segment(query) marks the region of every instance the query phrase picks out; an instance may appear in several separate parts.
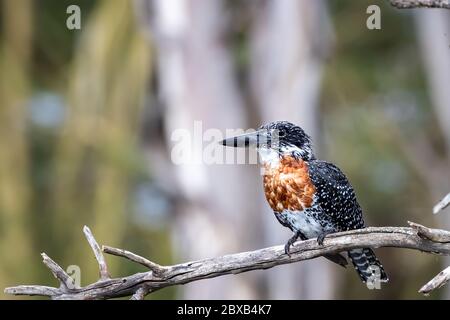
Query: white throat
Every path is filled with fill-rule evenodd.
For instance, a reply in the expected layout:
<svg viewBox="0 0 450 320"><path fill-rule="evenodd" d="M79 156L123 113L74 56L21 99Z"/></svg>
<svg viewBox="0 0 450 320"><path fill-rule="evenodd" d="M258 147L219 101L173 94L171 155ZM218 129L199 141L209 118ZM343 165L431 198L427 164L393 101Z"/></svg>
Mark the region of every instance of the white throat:
<svg viewBox="0 0 450 320"><path fill-rule="evenodd" d="M276 150L268 148L262 148L257 150L260 160L261 161L263 165L268 165L271 167L276 167L279 165L280 159L279 153Z"/></svg>
<svg viewBox="0 0 450 320"><path fill-rule="evenodd" d="M279 151L274 149L268 148L261 148L257 150L260 160L263 165L268 165L273 168L278 166L280 162L280 155ZM293 155L302 159L305 155L309 155L313 152L309 149L303 150L295 146L287 146L282 149L282 155Z"/></svg>

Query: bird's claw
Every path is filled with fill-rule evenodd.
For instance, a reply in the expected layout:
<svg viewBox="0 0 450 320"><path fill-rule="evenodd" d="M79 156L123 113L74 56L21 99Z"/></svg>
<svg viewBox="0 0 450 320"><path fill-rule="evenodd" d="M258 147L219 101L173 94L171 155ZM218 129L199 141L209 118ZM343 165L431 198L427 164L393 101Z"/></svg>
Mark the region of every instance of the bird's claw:
<svg viewBox="0 0 450 320"><path fill-rule="evenodd" d="M317 243L321 246L322 246L325 238L328 233L324 232L325 233L321 233L317 238Z"/></svg>
<svg viewBox="0 0 450 320"><path fill-rule="evenodd" d="M297 232L289 239L284 248L285 254L291 257L290 252L290 248L300 236L300 234L301 233Z"/></svg>
<svg viewBox="0 0 450 320"><path fill-rule="evenodd" d="M291 257L290 252L290 248L291 244L289 243L287 243L284 248L285 254L289 256L290 257Z"/></svg>

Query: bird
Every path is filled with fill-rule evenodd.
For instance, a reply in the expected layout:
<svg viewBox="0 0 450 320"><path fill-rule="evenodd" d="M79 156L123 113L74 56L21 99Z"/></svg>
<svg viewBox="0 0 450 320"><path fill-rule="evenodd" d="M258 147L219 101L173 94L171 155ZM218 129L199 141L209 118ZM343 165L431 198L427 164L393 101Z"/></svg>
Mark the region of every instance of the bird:
<svg viewBox="0 0 450 320"><path fill-rule="evenodd" d="M313 151L312 139L301 127L287 121L275 121L259 127L256 131L228 138L219 142L224 146L233 147L256 147L262 167L263 185L266 200L279 223L293 232L293 236L288 240L284 248L285 254L290 255L290 248L298 239L305 240L316 238L319 245L323 245L326 235L333 233L365 228L362 209L357 200L355 192L346 175L335 165L329 162L317 159ZM389 282L387 274L371 248L356 248L347 251L348 256L352 262L362 282L366 283L383 282ZM348 260L340 253L325 255L325 258L345 267Z"/></svg>

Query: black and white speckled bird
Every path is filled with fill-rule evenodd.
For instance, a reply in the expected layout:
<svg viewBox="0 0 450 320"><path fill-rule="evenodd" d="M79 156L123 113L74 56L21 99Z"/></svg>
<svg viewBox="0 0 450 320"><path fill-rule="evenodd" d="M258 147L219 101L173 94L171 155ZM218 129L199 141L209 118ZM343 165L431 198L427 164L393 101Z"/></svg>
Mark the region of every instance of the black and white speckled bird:
<svg viewBox="0 0 450 320"><path fill-rule="evenodd" d="M284 226L292 230L294 234L288 241L285 247L285 252L289 255L290 248L297 239L317 238L318 243L322 244L327 234L361 228L365 227L362 215L362 210L357 201L354 190L346 177L339 168L330 163L316 159L312 147L311 139L302 128L286 121L276 121L261 127L255 132L223 140L222 144L226 146L239 147L256 147L264 169L263 176L265 196L277 219ZM348 250L348 255L363 282L373 282L377 280L387 282L388 278L382 266L370 248ZM343 266L347 264L345 257L339 254L325 256L330 260Z"/></svg>

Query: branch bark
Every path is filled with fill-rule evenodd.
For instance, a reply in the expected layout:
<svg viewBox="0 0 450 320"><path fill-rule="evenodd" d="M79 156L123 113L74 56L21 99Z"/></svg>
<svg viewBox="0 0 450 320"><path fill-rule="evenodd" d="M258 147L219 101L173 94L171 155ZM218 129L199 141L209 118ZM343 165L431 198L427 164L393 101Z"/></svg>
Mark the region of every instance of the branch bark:
<svg viewBox="0 0 450 320"><path fill-rule="evenodd" d="M435 205L433 209L433 213L436 214L443 210L450 205L450 193L448 193L444 198Z"/></svg>
<svg viewBox="0 0 450 320"><path fill-rule="evenodd" d="M450 9L450 0L390 0L391 5L395 7L400 9L421 8L437 8Z"/></svg>
<svg viewBox="0 0 450 320"><path fill-rule="evenodd" d="M448 267L442 271L421 288L419 292L425 295L429 295L430 292L436 289L440 288L445 285L450 281L450 267ZM419 225L415 225L418 231L418 235L421 235L425 237L434 241L441 242L450 242L450 232L443 230L434 230L434 231ZM437 204L433 207L433 213L435 214L442 210L449 205L450 201L450 192ZM414 223L410 222L408 223L412 226Z"/></svg>
<svg viewBox="0 0 450 320"><path fill-rule="evenodd" d="M86 226L84 226L83 231L88 242L91 247L92 251L93 251L99 267L99 270L100 280L105 280L110 279L110 277L105 259L104 258L103 253L93 235L90 229Z"/></svg>
<svg viewBox="0 0 450 320"><path fill-rule="evenodd" d="M426 295L429 295L430 292L443 286L449 282L450 280L450 267L448 267L442 271L426 284L418 291Z"/></svg>
<svg viewBox="0 0 450 320"><path fill-rule="evenodd" d="M355 248L368 247L374 248L387 247L407 248L437 254L450 255L450 244L447 237L450 232L436 229L432 229L413 223L409 223L411 227L373 227L328 235L323 245L319 245L315 239L295 243L292 249L290 258L284 252L284 246L275 246L248 252L244 252L169 266L161 266L128 251L104 246L103 252L123 257L148 267L150 271L135 274L120 278L106 278L106 271L102 274L99 281L82 288L78 288L68 285L69 280L62 268L45 255L44 262L52 271L61 284L59 288L38 285L9 287L5 289L5 293L14 295L47 296L53 299L80 299L84 300L99 299L106 299L129 296L134 300L140 300L150 293L169 286L184 284L195 281L217 277L229 274L236 274L253 270L266 269L279 265L317 258L326 254L340 252ZM87 237L94 251L99 246L93 237ZM103 259L96 254L97 260L101 260L100 270L107 270ZM435 288L427 287L428 292L422 288L420 292L427 293Z"/></svg>

